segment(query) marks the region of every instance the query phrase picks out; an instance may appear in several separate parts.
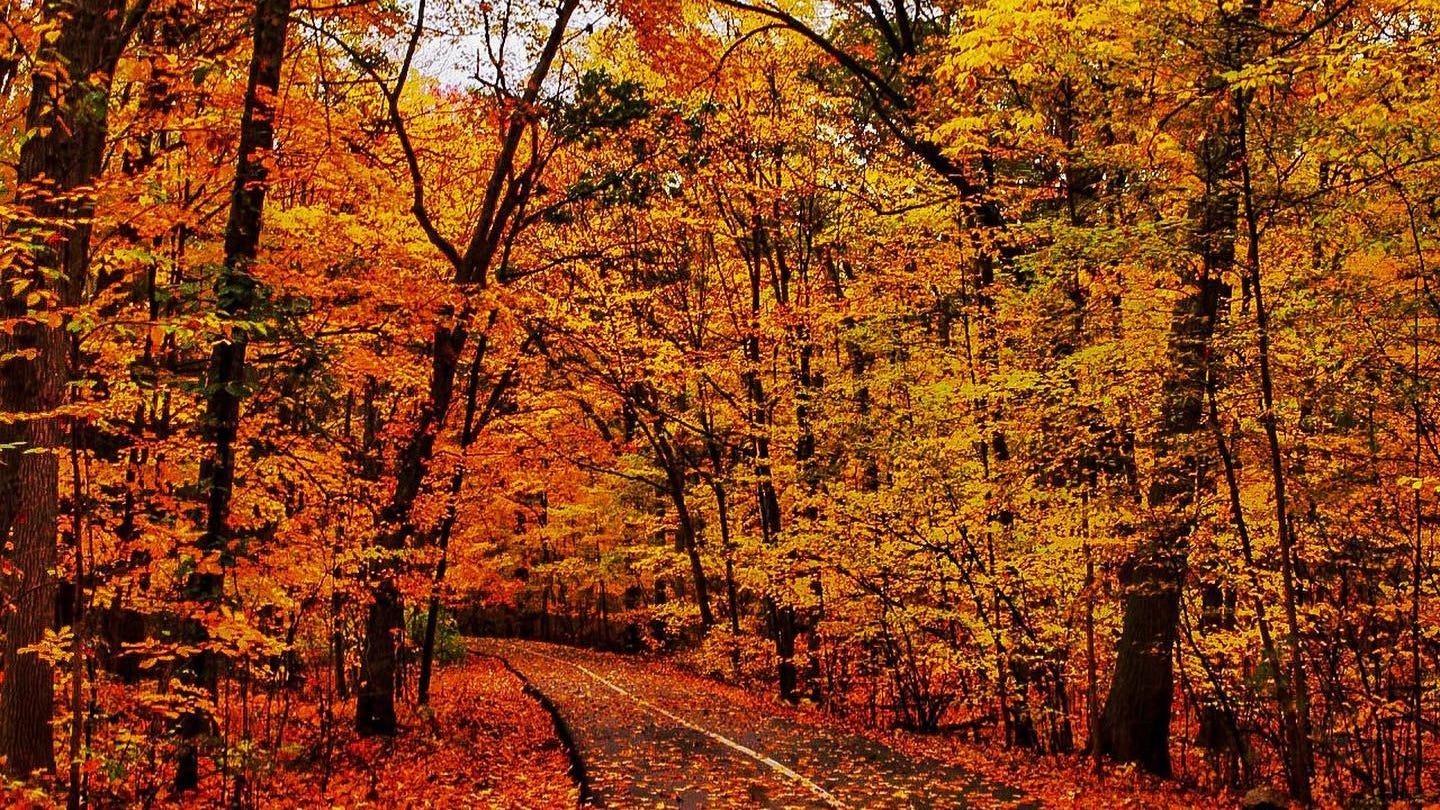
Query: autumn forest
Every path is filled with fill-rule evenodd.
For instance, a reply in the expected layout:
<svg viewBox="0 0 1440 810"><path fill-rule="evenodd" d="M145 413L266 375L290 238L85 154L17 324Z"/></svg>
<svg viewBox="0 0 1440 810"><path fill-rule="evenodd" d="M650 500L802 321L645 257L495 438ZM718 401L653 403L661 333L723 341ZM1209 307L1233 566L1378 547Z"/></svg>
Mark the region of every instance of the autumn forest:
<svg viewBox="0 0 1440 810"><path fill-rule="evenodd" d="M0 0L0 804L28 807L656 807L1419 807L1440 793L1440 3L1423 0Z"/></svg>

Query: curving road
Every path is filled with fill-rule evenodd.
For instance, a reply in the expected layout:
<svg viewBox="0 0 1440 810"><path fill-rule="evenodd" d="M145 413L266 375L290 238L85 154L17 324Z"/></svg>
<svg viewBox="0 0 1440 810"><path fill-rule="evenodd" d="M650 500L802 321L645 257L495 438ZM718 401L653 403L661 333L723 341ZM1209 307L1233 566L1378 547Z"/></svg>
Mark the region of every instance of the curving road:
<svg viewBox="0 0 1440 810"><path fill-rule="evenodd" d="M1010 789L988 783L971 773L933 761L916 760L875 741L735 700L733 690L695 678L678 679L667 669L639 659L539 643L487 639L476 642L477 651L503 658L551 701L573 733L598 803L607 808L668 808L678 810L733 808L826 808L920 810L951 808L1031 808L1040 806Z"/></svg>

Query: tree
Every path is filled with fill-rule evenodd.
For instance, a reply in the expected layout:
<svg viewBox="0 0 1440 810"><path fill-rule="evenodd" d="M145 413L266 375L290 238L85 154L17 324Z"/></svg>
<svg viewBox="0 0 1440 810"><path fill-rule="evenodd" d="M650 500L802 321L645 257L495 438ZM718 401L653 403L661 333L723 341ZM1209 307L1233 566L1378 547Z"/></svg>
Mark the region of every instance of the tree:
<svg viewBox="0 0 1440 810"><path fill-rule="evenodd" d="M429 240L452 268L454 284L485 289L496 276L546 163L540 151L537 113L541 94L562 47L579 0L561 0L533 67L518 94L502 93L501 138L483 187L480 209L463 253L436 228L425 202L425 179L400 106L401 98L424 27L425 4L418 5L416 22L396 78L389 84L377 74L372 74L386 98L389 120L403 149L413 191L412 213ZM380 555L395 555L415 532L411 513L428 471L437 436L449 412L461 356L467 342L473 314L467 302L436 326L430 350L431 371L428 391L419 408L414 428L397 455L394 490L382 513L375 546ZM403 601L388 563L378 572L367 623L363 665L357 692L356 727L365 734L393 734L396 728L394 705L396 648L403 625ZM532 147L527 163L520 149L528 142Z"/></svg>
<svg viewBox="0 0 1440 810"><path fill-rule="evenodd" d="M196 547L201 556L215 558L213 567L202 559L202 573L193 574L187 588L202 610L214 610L223 601L224 571L233 566L238 547L229 525L236 471L235 444L239 428L241 402L246 382L246 353L250 328L244 321L261 302L260 284L249 269L257 257L269 172L266 162L274 148L276 110L274 100L279 92L290 14L289 0L262 0L256 4L252 24L253 46L240 126L235 175L225 236L223 268L216 281L217 310L229 321L230 331L215 341L206 378L206 406L201 425L208 447L199 472L201 490L206 496L205 525ZM193 681L214 697L220 657L203 651L191 661ZM178 791L193 790L198 784L198 754L192 743L183 748L174 783ZM197 737L206 722L201 712L193 710L185 717L183 733L188 738ZM195 634L204 637L203 625Z"/></svg>
<svg viewBox="0 0 1440 810"><path fill-rule="evenodd" d="M15 775L55 767L52 728L54 693L51 666L30 648L53 626L56 591L55 565L58 538L59 454L64 446L72 340L65 326L69 310L81 302L89 269L93 185L100 173L107 133L110 84L122 53L148 9L147 1L133 5L123 2L46 2L41 10L42 43L32 63L25 129L33 134L21 146L16 178L21 216L6 228L25 237L22 258L6 267L3 310L8 323L6 339L0 344L4 381L0 388L0 408L9 418L0 435L3 465L0 469L0 535L11 539L15 573L5 589L12 607L4 616L4 681L0 683L0 750Z"/></svg>

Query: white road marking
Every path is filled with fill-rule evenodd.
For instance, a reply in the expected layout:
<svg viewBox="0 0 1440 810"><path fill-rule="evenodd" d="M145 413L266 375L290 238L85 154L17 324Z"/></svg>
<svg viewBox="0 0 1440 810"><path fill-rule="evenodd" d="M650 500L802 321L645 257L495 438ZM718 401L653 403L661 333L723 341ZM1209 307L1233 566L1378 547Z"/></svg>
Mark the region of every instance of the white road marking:
<svg viewBox="0 0 1440 810"><path fill-rule="evenodd" d="M525 653L535 655L574 667L606 687L651 711L718 742L765 765L774 771L804 786L829 805L840 810L848 810L848 806L831 793L811 780L772 758L716 732L711 731L689 721L647 700L636 695L580 664L542 652L526 649Z"/></svg>

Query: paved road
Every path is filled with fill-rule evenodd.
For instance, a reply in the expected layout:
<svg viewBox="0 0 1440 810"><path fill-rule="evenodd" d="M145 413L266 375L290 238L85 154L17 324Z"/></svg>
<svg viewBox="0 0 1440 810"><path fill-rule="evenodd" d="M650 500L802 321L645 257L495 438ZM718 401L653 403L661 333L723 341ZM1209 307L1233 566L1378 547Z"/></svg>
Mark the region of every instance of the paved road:
<svg viewBox="0 0 1440 810"><path fill-rule="evenodd" d="M970 772L932 761L916 760L874 741L736 701L732 691L696 678L677 678L669 670L638 659L532 642L484 640L477 642L478 651L503 657L552 701L572 731L598 800L606 808L669 808L673 810L736 808L826 808L920 810L949 808L1038 807L1011 790L988 784Z"/></svg>

